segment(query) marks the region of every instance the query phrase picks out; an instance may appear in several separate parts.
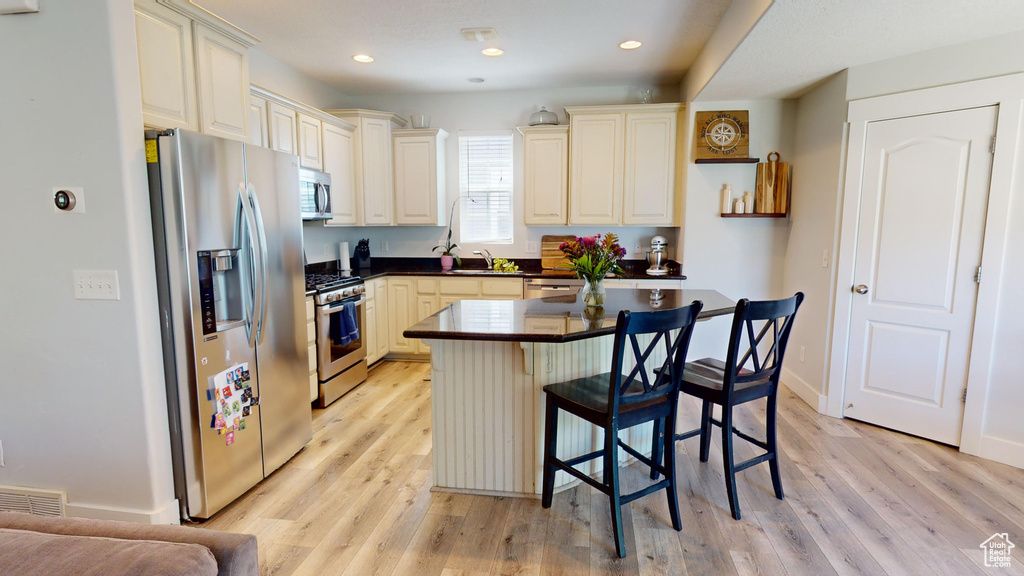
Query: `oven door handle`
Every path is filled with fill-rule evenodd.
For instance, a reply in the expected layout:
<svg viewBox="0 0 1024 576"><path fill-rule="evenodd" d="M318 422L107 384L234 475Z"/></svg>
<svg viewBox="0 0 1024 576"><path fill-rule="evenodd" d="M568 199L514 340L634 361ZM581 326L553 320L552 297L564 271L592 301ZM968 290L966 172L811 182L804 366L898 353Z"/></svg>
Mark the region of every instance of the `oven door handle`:
<svg viewBox="0 0 1024 576"><path fill-rule="evenodd" d="M354 301L350 298L350 299L334 302L330 304L317 307L317 315L321 318L329 317L332 313L337 312L340 307L335 304L354 304L358 307L363 306L365 302L365 298L361 297L358 300Z"/></svg>

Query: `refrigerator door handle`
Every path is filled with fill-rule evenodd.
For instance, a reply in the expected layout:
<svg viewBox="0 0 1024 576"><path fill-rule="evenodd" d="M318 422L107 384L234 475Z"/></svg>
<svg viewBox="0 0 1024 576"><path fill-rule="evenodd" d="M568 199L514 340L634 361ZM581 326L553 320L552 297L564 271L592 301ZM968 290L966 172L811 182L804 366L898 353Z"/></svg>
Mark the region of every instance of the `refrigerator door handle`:
<svg viewBox="0 0 1024 576"><path fill-rule="evenodd" d="M254 212L255 216L257 236L259 243L260 265L260 296L259 319L256 330L257 336L257 343L261 343L263 339L263 328L266 318L267 285L268 249L267 245L265 228L255 187L251 184L247 184L247 188Z"/></svg>
<svg viewBox="0 0 1024 576"><path fill-rule="evenodd" d="M249 256L248 266L250 276L249 285L250 291L246 294L245 303L247 318L246 327L249 346L255 348L257 333L257 328L255 320L255 308L261 289L254 276L259 277L260 273L256 268L256 260L252 257L256 250L256 244L253 234L255 227L255 220L242 182L238 185L238 197L241 215L245 220L239 223L239 230L244 226L245 232L244 238L240 236L235 241L240 245L244 242L247 246L246 252Z"/></svg>

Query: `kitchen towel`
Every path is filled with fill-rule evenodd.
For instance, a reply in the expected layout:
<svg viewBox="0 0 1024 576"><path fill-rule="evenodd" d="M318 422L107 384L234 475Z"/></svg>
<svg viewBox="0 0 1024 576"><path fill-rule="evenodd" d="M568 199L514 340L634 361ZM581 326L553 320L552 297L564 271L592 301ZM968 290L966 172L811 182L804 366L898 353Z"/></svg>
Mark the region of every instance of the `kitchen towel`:
<svg viewBox="0 0 1024 576"><path fill-rule="evenodd" d="M359 339L358 320L356 316L356 304L343 304L334 311L332 310L330 328L330 336L332 340L332 344L336 346L344 346Z"/></svg>

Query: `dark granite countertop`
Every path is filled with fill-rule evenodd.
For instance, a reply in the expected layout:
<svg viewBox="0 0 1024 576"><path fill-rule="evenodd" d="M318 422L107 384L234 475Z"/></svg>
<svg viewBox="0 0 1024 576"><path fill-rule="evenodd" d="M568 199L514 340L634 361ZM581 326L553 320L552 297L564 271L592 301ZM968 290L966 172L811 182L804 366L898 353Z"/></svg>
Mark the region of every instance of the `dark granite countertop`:
<svg viewBox="0 0 1024 576"><path fill-rule="evenodd" d="M659 290L663 296L658 304L651 300L652 290L608 288L605 305L599 309L588 309L576 295L524 300L495 301L487 300L464 300L456 302L405 330L403 335L407 338L528 342L566 342L613 334L618 312L624 310L643 312L676 308L688 305L694 300L701 300L704 304L700 319L730 314L734 311L735 302L715 290Z"/></svg>
<svg viewBox="0 0 1024 576"><path fill-rule="evenodd" d="M514 260L519 267L519 272L512 274L497 273L486 269L483 259L475 257L462 259L463 266L454 268L463 272L441 271L439 258L375 258L371 259L371 267L357 269L353 272L366 280L388 275L403 276L485 276L547 278L551 277L562 278L574 277L572 271L554 270L542 270L540 259L529 259L523 258ZM624 273L610 278L637 279L658 279L685 280L686 278L681 272L679 264L673 261L667 263L669 270L667 275L655 276L645 274L648 266L645 260L624 260L623 265ZM329 267L334 263L323 263Z"/></svg>

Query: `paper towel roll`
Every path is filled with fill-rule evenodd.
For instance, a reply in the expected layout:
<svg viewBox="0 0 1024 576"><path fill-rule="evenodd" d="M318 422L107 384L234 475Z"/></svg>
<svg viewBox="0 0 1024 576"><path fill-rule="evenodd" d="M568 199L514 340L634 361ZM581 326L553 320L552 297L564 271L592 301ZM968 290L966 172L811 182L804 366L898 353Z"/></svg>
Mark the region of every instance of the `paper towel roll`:
<svg viewBox="0 0 1024 576"><path fill-rule="evenodd" d="M342 271L351 271L350 256L350 251L348 242L341 242L339 245L339 269Z"/></svg>

